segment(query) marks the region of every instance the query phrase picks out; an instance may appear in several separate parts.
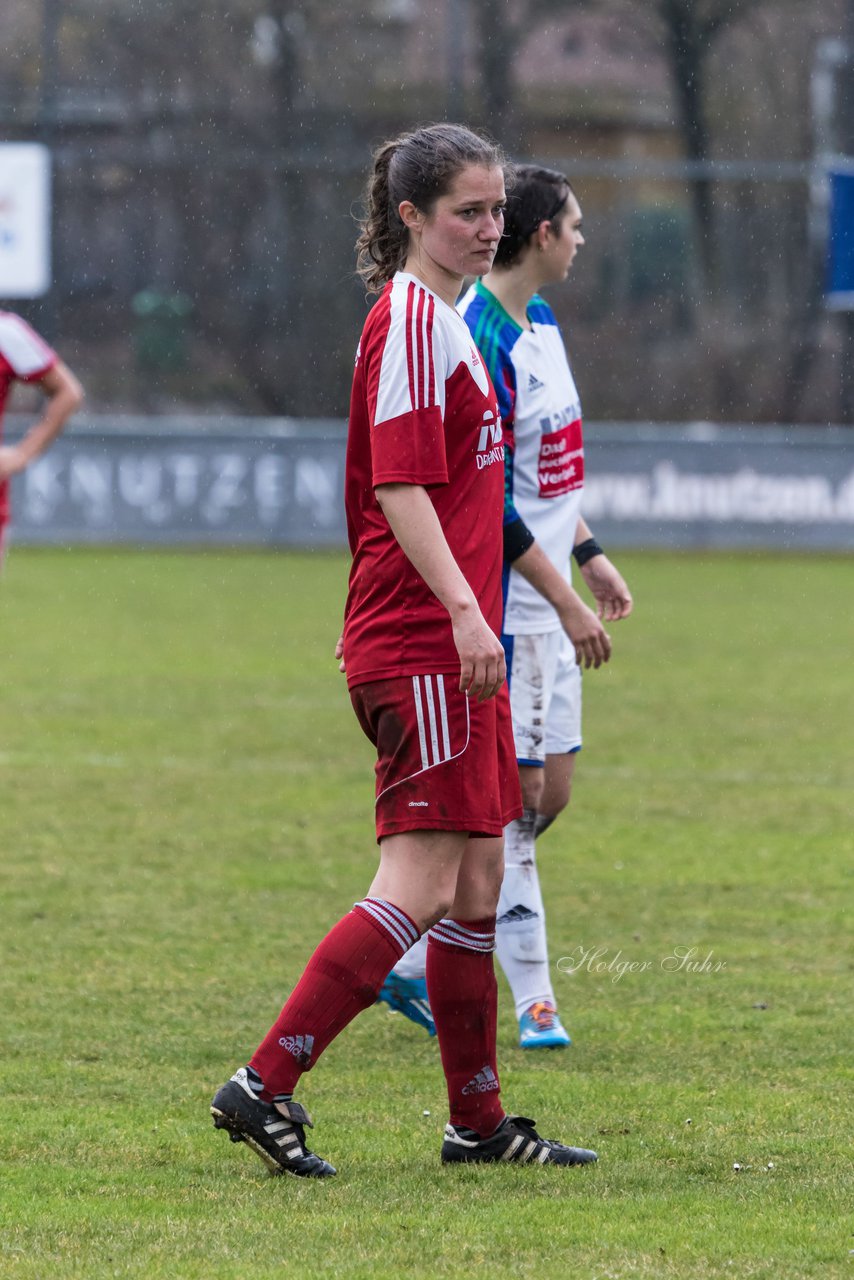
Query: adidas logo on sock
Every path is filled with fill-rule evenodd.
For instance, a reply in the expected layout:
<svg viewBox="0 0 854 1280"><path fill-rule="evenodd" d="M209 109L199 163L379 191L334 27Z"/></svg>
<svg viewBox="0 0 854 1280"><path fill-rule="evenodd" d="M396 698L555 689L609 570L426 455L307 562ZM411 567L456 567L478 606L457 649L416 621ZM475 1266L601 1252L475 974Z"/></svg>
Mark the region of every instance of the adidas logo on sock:
<svg viewBox="0 0 854 1280"><path fill-rule="evenodd" d="M537 378L535 374L532 371L529 375L528 384L528 390L533 391L541 389L545 384Z"/></svg>
<svg viewBox="0 0 854 1280"><path fill-rule="evenodd" d="M310 1035L289 1035L280 1038L278 1042L281 1047L291 1054L300 1062L304 1064L309 1062L314 1044L314 1037Z"/></svg>
<svg viewBox="0 0 854 1280"><path fill-rule="evenodd" d="M507 924L518 923L538 918L538 914L522 904L518 904L497 919L497 924Z"/></svg>
<svg viewBox="0 0 854 1280"><path fill-rule="evenodd" d="M499 1090L499 1081L489 1065L487 1065L461 1090L464 1096Z"/></svg>

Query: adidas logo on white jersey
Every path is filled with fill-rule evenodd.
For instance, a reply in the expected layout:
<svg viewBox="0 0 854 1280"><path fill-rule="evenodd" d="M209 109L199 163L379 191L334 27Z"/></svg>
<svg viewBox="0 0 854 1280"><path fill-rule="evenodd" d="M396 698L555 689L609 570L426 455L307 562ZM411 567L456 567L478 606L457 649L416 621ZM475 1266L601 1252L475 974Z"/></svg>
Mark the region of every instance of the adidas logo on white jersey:
<svg viewBox="0 0 854 1280"><path fill-rule="evenodd" d="M485 1065L477 1074L462 1090L463 1095L481 1094L499 1089L499 1081L489 1065Z"/></svg>
<svg viewBox="0 0 854 1280"><path fill-rule="evenodd" d="M301 1062L309 1062L311 1055L315 1038L310 1035L288 1035L280 1038L278 1042L280 1046Z"/></svg>
<svg viewBox="0 0 854 1280"><path fill-rule="evenodd" d="M543 388L545 384L540 380L537 377L533 372L529 373L528 386L528 391L535 391Z"/></svg>

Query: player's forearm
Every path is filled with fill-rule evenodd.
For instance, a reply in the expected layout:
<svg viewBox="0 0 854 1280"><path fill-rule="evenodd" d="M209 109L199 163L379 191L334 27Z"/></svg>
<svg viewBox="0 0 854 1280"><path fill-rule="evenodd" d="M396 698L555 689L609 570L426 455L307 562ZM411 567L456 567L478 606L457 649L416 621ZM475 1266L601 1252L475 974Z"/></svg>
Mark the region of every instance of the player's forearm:
<svg viewBox="0 0 854 1280"><path fill-rule="evenodd" d="M27 464L42 454L60 433L70 417L82 405L83 393L81 385L70 371L60 362L45 377L40 384L46 395L47 399L42 415L26 434L18 446L24 460Z"/></svg>
<svg viewBox="0 0 854 1280"><path fill-rule="evenodd" d="M539 544L535 540L525 551L512 562L512 570L520 573L559 613L580 603L580 598L565 578L555 567Z"/></svg>
<svg viewBox="0 0 854 1280"><path fill-rule="evenodd" d="M573 542L573 546L577 546L581 543L586 541L593 536L592 532L583 517L579 515Z"/></svg>
<svg viewBox="0 0 854 1280"><path fill-rule="evenodd" d="M535 541L526 551L513 562L513 569L519 572L554 608L562 627L576 648L576 659L580 666L597 668L609 660L611 652L610 639L596 616L554 566Z"/></svg>
<svg viewBox="0 0 854 1280"><path fill-rule="evenodd" d="M375 491L378 502L398 543L411 563L453 618L465 612L478 609L476 598L453 556L436 512L427 492L423 487L405 484L379 485Z"/></svg>
<svg viewBox="0 0 854 1280"><path fill-rule="evenodd" d="M20 449L23 461L27 465L40 456L45 451L61 432L66 422L76 406L68 407L51 401L50 406L20 441Z"/></svg>

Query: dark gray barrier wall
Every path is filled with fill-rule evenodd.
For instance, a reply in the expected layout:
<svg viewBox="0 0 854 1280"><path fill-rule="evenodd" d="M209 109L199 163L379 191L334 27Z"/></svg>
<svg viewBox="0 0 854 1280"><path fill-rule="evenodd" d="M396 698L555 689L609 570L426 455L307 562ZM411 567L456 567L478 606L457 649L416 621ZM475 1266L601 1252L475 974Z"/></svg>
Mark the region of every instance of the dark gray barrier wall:
<svg viewBox="0 0 854 1280"><path fill-rule="evenodd" d="M14 541L18 543L259 544L302 546L341 546L347 542L343 510L343 474L346 428L344 423L246 419L126 419L101 423L90 417L64 434L50 450L15 481L12 497Z"/></svg>
<svg viewBox="0 0 854 1280"><path fill-rule="evenodd" d="M13 484L14 538L19 543L239 544L337 547L346 543L342 493L345 437L344 423L246 419L89 419L78 424ZM584 513L603 542L622 546L705 547L854 550L854 434L841 429L589 424L586 428L586 492Z"/></svg>
<svg viewBox="0 0 854 1280"><path fill-rule="evenodd" d="M680 427L611 424L590 430L586 438L584 514L598 534L627 546L854 550L854 432L840 428L724 427L702 424Z"/></svg>

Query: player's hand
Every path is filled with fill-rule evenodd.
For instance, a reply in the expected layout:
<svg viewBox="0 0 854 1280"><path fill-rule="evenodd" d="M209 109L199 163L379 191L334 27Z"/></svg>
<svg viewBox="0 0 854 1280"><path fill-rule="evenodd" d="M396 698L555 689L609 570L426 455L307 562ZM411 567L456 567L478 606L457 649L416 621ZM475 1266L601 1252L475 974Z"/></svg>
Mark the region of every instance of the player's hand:
<svg viewBox="0 0 854 1280"><path fill-rule="evenodd" d="M495 696L506 680L506 667L504 651L500 641L488 625L478 608L461 610L452 617L453 638L461 663L460 691L482 702Z"/></svg>
<svg viewBox="0 0 854 1280"><path fill-rule="evenodd" d="M579 667L590 668L598 668L609 660L611 655L611 639L596 615L573 590L571 600L559 614L562 626L574 646Z"/></svg>
<svg viewBox="0 0 854 1280"><path fill-rule="evenodd" d="M335 647L335 657L339 662L339 672L344 673L346 669L344 659L344 639L343 634L340 635Z"/></svg>
<svg viewBox="0 0 854 1280"><path fill-rule="evenodd" d="M581 566L580 571L590 591L597 603L597 613L600 620L613 621L628 617L633 610L633 598L624 580L612 562L604 555L597 555Z"/></svg>
<svg viewBox="0 0 854 1280"><path fill-rule="evenodd" d="M27 462L26 458L22 450L16 446L0 446L0 482L8 479L24 470Z"/></svg>

